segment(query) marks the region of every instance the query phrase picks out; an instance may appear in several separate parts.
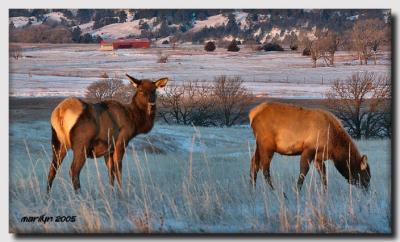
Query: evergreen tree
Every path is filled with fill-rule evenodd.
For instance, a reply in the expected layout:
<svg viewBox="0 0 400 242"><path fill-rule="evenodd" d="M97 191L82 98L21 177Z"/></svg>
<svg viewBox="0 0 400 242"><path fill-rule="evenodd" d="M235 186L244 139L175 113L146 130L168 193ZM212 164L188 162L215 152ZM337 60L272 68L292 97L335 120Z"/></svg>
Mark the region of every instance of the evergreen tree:
<svg viewBox="0 0 400 242"><path fill-rule="evenodd" d="M15 26L12 20L9 24L9 31L11 31L15 29Z"/></svg>
<svg viewBox="0 0 400 242"><path fill-rule="evenodd" d="M239 31L239 27L237 23L236 22L235 15L231 13L228 16L228 22L225 28L226 32L235 36L237 35Z"/></svg>
<svg viewBox="0 0 400 242"><path fill-rule="evenodd" d="M86 23L90 21L92 17L93 13L93 10L87 9L78 9L77 14L77 16L76 16L80 24Z"/></svg>
<svg viewBox="0 0 400 242"><path fill-rule="evenodd" d="M74 28L72 32L72 41L77 42L75 43L79 43L81 38L81 32L82 34L80 27L78 26Z"/></svg>
<svg viewBox="0 0 400 242"><path fill-rule="evenodd" d="M83 35L82 40L83 43L91 43L93 42L93 38L91 34L87 33Z"/></svg>
<svg viewBox="0 0 400 242"><path fill-rule="evenodd" d="M166 20L163 20L161 23L161 25L158 32L159 36L162 37L169 36L170 32L168 25Z"/></svg>
<svg viewBox="0 0 400 242"><path fill-rule="evenodd" d="M126 15L125 11L120 11L118 17L119 15L119 22L122 23L126 22L127 18L127 13Z"/></svg>
<svg viewBox="0 0 400 242"><path fill-rule="evenodd" d="M26 17L30 17L31 15L30 11L27 9L10 9L9 12L9 17L18 17L22 16Z"/></svg>
<svg viewBox="0 0 400 242"><path fill-rule="evenodd" d="M42 16L48 13L48 10L44 9L34 9L33 11L32 9L31 15L36 17L37 19L42 20L44 16Z"/></svg>

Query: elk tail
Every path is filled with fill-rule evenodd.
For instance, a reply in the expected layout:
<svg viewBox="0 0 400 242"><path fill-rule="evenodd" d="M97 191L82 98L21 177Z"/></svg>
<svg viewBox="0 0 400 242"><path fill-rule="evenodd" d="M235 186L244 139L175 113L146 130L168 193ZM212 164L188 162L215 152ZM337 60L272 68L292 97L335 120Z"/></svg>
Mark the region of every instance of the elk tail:
<svg viewBox="0 0 400 242"><path fill-rule="evenodd" d="M55 155L55 152L60 150L60 149L62 145L57 135L56 130L52 127L54 126L51 126L52 136L51 143L52 145L53 155Z"/></svg>

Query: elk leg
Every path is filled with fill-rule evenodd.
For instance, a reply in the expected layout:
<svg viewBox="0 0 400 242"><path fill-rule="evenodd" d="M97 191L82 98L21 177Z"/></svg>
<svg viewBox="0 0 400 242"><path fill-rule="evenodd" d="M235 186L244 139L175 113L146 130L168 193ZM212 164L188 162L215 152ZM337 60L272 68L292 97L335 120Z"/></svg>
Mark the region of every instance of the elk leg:
<svg viewBox="0 0 400 242"><path fill-rule="evenodd" d="M300 174L298 179L297 186L298 191L300 191L303 184L305 178L309 170L309 166L313 156L313 152L309 152L311 151L304 150L302 154L301 153L300 166Z"/></svg>
<svg viewBox="0 0 400 242"><path fill-rule="evenodd" d="M264 177L266 181L272 189L274 189L270 173L270 167L271 161L274 153L275 152L267 151L263 153L260 158L261 158L261 168L263 172Z"/></svg>
<svg viewBox="0 0 400 242"><path fill-rule="evenodd" d="M324 191L328 190L327 189L327 185L326 172L326 168L325 164L322 160L318 159L315 161L315 165L321 179L321 180L323 187Z"/></svg>
<svg viewBox="0 0 400 242"><path fill-rule="evenodd" d="M113 153L109 153L111 154L106 154L104 157L106 165L108 170L109 182L111 187L113 188L114 186L114 182L115 174L113 158Z"/></svg>
<svg viewBox="0 0 400 242"><path fill-rule="evenodd" d="M259 161L258 146L256 146L256 149L254 154L251 160L250 169L250 182L253 187L256 185L257 175L259 168Z"/></svg>
<svg viewBox="0 0 400 242"><path fill-rule="evenodd" d="M73 157L73 161L71 165L70 172L70 174L74 190L77 192L80 187L80 177L79 179L80 173L82 168L85 163L86 159L86 155L85 150L87 146L83 146L83 148L81 148L73 149L74 154Z"/></svg>
<svg viewBox="0 0 400 242"><path fill-rule="evenodd" d="M122 189L122 159L124 154L125 148L124 142L118 141L117 141L113 155L114 169L118 184L120 189Z"/></svg>
<svg viewBox="0 0 400 242"><path fill-rule="evenodd" d="M49 193L51 189L53 182L54 179L56 175L57 171L66 155L67 152L65 147L62 147L61 144L55 145L53 142L53 158L51 164L49 168L48 178L47 187L47 193Z"/></svg>

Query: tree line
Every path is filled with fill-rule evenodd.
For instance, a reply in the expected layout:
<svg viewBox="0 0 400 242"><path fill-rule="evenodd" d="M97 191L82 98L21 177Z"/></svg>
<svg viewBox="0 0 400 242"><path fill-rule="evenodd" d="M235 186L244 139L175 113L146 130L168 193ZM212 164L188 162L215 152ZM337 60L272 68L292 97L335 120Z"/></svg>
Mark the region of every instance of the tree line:
<svg viewBox="0 0 400 242"><path fill-rule="evenodd" d="M94 21L93 29L97 29L106 25L114 23L122 23L128 21L127 11L132 16L130 20L142 20L139 27L141 31L139 35L129 35L133 37L160 38L172 36L180 41L190 41L194 43L202 43L210 39L220 39L229 36L246 41L254 41L261 44L265 41L274 42L280 41L284 44L293 39L295 32L291 30L295 28L305 33L312 31L313 26L319 29L328 29L337 33L341 36L347 31L353 28L354 20L348 19L357 16L359 21L374 19L381 21L385 27L390 26L390 17L386 18L383 10L319 10L319 9L307 11L299 9L288 10L246 9L247 16L244 21L237 22L236 17L236 10L228 9L203 9L158 9L125 10L121 9L78 9L75 13L67 9L52 9L63 13L71 21L65 21L51 28L63 27L69 30L68 37L72 42L95 42L99 40L97 36L90 38L88 36L80 37L81 32L77 25ZM208 26L197 32L190 32L196 21L200 21L217 14L221 14L227 18L227 23L219 26ZM50 10L46 9L36 9L32 10L20 9L10 9L10 17L21 16L35 17L47 24L45 17ZM18 34L26 29L36 27L28 25L13 35L13 41L19 41ZM143 19L153 19L153 26L158 26L156 30L151 30L148 24ZM273 28L278 28L282 31L273 36L269 34ZM291 31L289 35L285 35L285 30ZM15 29L10 22L10 31ZM29 38L37 42L38 38Z"/></svg>
<svg viewBox="0 0 400 242"><path fill-rule="evenodd" d="M229 127L235 125L248 124L248 111L260 102L245 86L242 78L238 76L231 77L225 76L217 76L212 82L195 80L191 81L185 81L180 85L168 85L157 100L158 112L158 120L170 124L204 126L212 126ZM356 73L346 79L334 81L322 102L323 107L336 115L341 121L351 136L358 139L363 138L379 138L392 136L391 90L392 86L390 77L379 75L373 72L366 72L362 73ZM135 92L129 84L124 84L122 80L116 77L110 77L106 74L102 74L99 81L93 83L87 87L85 98L89 101L96 102L110 99L120 101L128 104Z"/></svg>

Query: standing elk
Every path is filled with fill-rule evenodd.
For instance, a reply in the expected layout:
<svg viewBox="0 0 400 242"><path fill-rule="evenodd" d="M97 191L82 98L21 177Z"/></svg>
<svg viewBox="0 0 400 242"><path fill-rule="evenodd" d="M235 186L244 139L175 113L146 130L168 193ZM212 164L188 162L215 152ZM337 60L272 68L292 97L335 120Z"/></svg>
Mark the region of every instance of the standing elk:
<svg viewBox="0 0 400 242"><path fill-rule="evenodd" d="M112 187L114 186L114 179L116 176L118 183L120 189L122 185L122 159L128 142L137 135L143 133L148 133L152 128L154 124L156 105L156 89L164 86L168 83L168 78L162 78L153 82L147 79L141 80L136 79L126 74L136 91L130 104L125 105L119 102L112 100L103 101L98 103L91 104L83 101L77 98L68 98L62 101L53 111L51 117L53 158L49 170L47 188L48 194L51 189L57 170L61 164L69 148L73 150L73 159L70 170L70 174L74 190L77 191L80 187L80 172L85 163L87 157L91 158L104 156L108 170L109 182Z"/></svg>
<svg viewBox="0 0 400 242"><path fill-rule="evenodd" d="M300 191L305 178L308 172L310 163L313 161L321 179L325 191L327 187L326 170L324 161L328 160L332 160L339 173L345 177L350 184L361 185L368 190L371 175L366 155L361 156L355 144L343 127L340 121L331 113L318 109L309 109L281 103L262 103L249 112L250 123L256 140L256 150L251 160L250 171L251 183L255 186L258 170L261 169L266 181L273 190L270 172L270 165L274 152L284 155L294 156L301 155L300 162L300 173L297 184L298 191Z"/></svg>

